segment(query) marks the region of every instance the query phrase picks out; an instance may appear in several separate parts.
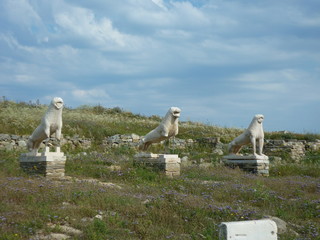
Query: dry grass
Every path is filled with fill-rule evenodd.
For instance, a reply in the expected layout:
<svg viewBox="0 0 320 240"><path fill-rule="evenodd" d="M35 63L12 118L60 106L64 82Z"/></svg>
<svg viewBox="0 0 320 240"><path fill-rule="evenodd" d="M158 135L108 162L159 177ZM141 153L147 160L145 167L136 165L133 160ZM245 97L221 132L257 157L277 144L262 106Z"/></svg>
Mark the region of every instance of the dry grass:
<svg viewBox="0 0 320 240"><path fill-rule="evenodd" d="M187 155L192 160L204 158L216 164L206 168L201 168L197 165L182 168L181 176L174 179L168 179L163 174L144 168L133 166L134 149L124 147L113 149L101 149L97 147L87 151L87 155L76 153L84 150L78 149L67 154L66 174L74 179L69 181L50 181L40 177L29 176L21 171L18 161L20 152L12 151L0 151L0 240L29 239L40 230L45 234L62 231L59 226L67 225L83 231L81 236L73 235L74 239L218 239L217 231L219 222L253 219L260 219L268 215L279 217L287 222L289 227L301 235L297 238L291 233L280 235L279 240L313 240L320 239L319 190L320 168L319 161L320 152L309 153L304 164L271 165L270 177L265 178L243 173L238 169L232 170L219 165L217 156L212 155L211 148L198 146L182 150L174 150L180 155ZM100 106L90 107L85 106L75 109L64 109L64 134L70 136L77 135L94 138L98 142L105 137L117 134L135 133L143 135L159 123L160 117L155 116L147 117L126 112L118 108L106 109ZM38 125L43 114L46 110L47 106L1 101L0 106L0 133L8 133L27 136ZM222 141L227 142L242 131L238 129L229 129L189 122L180 123L180 138L222 137ZM76 179L95 179L100 182L80 182ZM99 183L111 182L115 185L104 185ZM320 137L308 134L307 138ZM94 218L98 213L103 219ZM163 151L154 147L155 151Z"/></svg>
<svg viewBox="0 0 320 240"><path fill-rule="evenodd" d="M150 239L218 239L217 232L219 223L223 221L232 221L254 219L260 219L268 215L279 217L289 223L292 229L300 234L300 238L295 238L289 233L282 235L280 239L319 239L320 226L319 215L319 187L320 169L319 165L304 165L303 169L296 167L295 171L291 170L289 174L279 174L277 168L271 172L271 176L267 178L260 177L219 166L205 168L200 168L196 165L183 168L181 176L174 179L168 179L163 174L147 169L134 167L132 163L132 153L122 154L118 152L98 153L68 156L66 174L77 179L96 179L102 182L111 182L117 187L113 188L108 185L102 185L95 183L74 181L48 181L43 178L26 176L20 169L18 165L18 152L0 152L1 156L0 186L2 190L0 194L1 203L0 210L0 239L28 239L41 229L48 233L60 230L50 228L48 224L68 225L78 229L84 233L80 236L74 236L74 239ZM98 214L102 214L103 219L88 220ZM120 168L110 169L109 166L119 166ZM312 174L306 175L309 170Z"/></svg>
<svg viewBox="0 0 320 240"><path fill-rule="evenodd" d="M118 108L108 109L98 106L88 107L90 106L84 106L74 109L65 108L63 111L63 121L64 125L63 130L64 135L72 136L77 135L95 139L98 141L108 136L119 134L135 133L139 135L144 135L149 131L157 126L161 120L161 117L155 116L148 117L124 111ZM34 105L22 103L16 103L8 101L2 101L0 104L0 132L4 133L20 135L30 135L35 128L39 123L47 108L47 105ZM241 131L238 129L229 129L215 126L211 126L199 123L187 122L180 122L179 137L185 139L190 138L194 139L204 137L221 137L223 141L228 141L236 136Z"/></svg>

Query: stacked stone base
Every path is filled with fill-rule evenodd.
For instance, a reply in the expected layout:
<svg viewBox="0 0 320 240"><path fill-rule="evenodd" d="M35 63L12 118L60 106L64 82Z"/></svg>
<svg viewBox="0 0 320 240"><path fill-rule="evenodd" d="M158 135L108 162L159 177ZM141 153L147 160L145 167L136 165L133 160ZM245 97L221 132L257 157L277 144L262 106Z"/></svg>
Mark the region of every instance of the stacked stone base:
<svg viewBox="0 0 320 240"><path fill-rule="evenodd" d="M179 155L165 154L141 153L138 153L140 154L135 155L134 160L135 165L139 165L151 167L157 170L162 171L164 172L166 176L170 177L179 176L180 174L180 169L181 159L177 156Z"/></svg>
<svg viewBox="0 0 320 240"><path fill-rule="evenodd" d="M49 147L46 147L44 152L40 153L31 153L33 152L22 154L20 157L20 167L27 173L33 175L41 175L47 178L61 178L65 176L65 167L66 157L63 152L60 151L60 147L57 147L55 152L50 152Z"/></svg>
<svg viewBox="0 0 320 240"><path fill-rule="evenodd" d="M238 167L243 170L247 172L248 172L262 176L269 176L269 160L267 156L256 156L252 155L248 156L230 155L223 157L223 160L224 164L232 168L234 168Z"/></svg>

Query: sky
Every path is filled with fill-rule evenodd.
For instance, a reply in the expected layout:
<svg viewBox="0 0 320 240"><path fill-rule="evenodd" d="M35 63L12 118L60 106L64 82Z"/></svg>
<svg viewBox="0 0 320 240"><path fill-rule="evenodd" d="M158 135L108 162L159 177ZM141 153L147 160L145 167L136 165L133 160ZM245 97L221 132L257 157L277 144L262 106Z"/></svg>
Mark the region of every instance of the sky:
<svg viewBox="0 0 320 240"><path fill-rule="evenodd" d="M264 114L264 131L290 131L298 133L320 133L320 0L151 0L56 0L52 1L34 0L0 0L0 95L12 101L39 101L43 104L49 104L52 98L56 96L63 98L66 106L74 108L84 105L94 106L99 105L109 108L118 107L127 111L147 116L156 115L163 116L172 105L182 109L181 120L198 122L223 127L247 128L255 114Z"/></svg>

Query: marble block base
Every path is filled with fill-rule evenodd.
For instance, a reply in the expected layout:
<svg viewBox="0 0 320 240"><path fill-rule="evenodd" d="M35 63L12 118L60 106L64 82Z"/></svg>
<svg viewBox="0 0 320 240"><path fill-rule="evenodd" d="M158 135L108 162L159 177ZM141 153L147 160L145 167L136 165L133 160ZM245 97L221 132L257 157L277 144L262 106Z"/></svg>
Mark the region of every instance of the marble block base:
<svg viewBox="0 0 320 240"><path fill-rule="evenodd" d="M226 165L233 168L238 167L243 170L252 173L263 176L269 176L269 160L268 156L262 155L264 156L258 155L250 155L246 156L236 155L227 155L229 156L224 156L222 160L224 163Z"/></svg>
<svg viewBox="0 0 320 240"><path fill-rule="evenodd" d="M237 239L250 240L277 240L277 226L275 222L267 219L261 220L240 221L234 222L222 222L219 227L219 240L228 240L232 239L237 240Z"/></svg>
<svg viewBox="0 0 320 240"><path fill-rule="evenodd" d="M139 153L135 155L134 159L134 163L140 165L150 166L159 170L165 172L166 176L170 177L179 176L180 174L180 169L181 159L177 156L179 155L169 154L163 154L143 153Z"/></svg>
<svg viewBox="0 0 320 240"><path fill-rule="evenodd" d="M40 175L44 176L48 178L60 178L65 176L65 167L66 157L63 152L60 151L60 147L56 147L55 152L50 152L49 147L46 147L44 152L40 153L34 153L32 152L21 154L20 159L20 166L23 170L29 174L33 174Z"/></svg>

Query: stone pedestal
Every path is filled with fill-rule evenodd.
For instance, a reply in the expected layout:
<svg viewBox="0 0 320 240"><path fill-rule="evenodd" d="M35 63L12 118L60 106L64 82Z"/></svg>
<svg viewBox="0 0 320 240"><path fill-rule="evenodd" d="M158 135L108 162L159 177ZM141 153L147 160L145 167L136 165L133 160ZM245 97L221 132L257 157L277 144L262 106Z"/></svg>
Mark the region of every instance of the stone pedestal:
<svg viewBox="0 0 320 240"><path fill-rule="evenodd" d="M163 154L143 153L139 153L135 155L134 159L134 163L139 165L150 166L158 170L165 172L166 176L170 177L179 176L180 174L180 169L181 159L177 156L179 155L167 154Z"/></svg>
<svg viewBox="0 0 320 240"><path fill-rule="evenodd" d="M277 240L277 226L275 222L271 220L264 219L262 220L239 221L235 222L222 222L219 227L219 240L241 240L239 239L248 240Z"/></svg>
<svg viewBox="0 0 320 240"><path fill-rule="evenodd" d="M44 152L40 153L36 153L28 152L30 153L21 154L20 159L20 166L23 170L29 174L35 174L44 176L48 178L60 178L65 176L65 167L66 157L63 152L60 151L60 147L56 147L55 152L50 152L49 147L46 147Z"/></svg>
<svg viewBox="0 0 320 240"><path fill-rule="evenodd" d="M222 160L224 163L226 165L233 168L238 167L243 170L247 172L248 172L263 176L269 176L269 160L268 156L263 155L265 156L255 155L257 156L251 155L247 156L235 155L227 155L229 156L224 156Z"/></svg>

